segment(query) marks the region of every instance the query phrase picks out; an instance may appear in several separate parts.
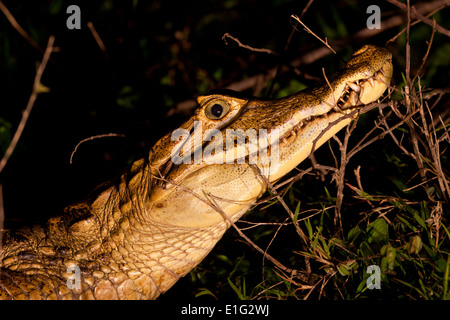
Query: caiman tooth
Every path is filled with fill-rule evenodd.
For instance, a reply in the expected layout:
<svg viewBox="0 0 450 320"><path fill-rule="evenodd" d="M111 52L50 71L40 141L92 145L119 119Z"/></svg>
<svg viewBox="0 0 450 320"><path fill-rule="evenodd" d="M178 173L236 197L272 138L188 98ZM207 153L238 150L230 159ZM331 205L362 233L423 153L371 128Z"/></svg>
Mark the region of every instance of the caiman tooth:
<svg viewBox="0 0 450 320"><path fill-rule="evenodd" d="M371 77L367 79L369 83L372 87L373 89L375 85L374 83L374 79Z"/></svg>
<svg viewBox="0 0 450 320"><path fill-rule="evenodd" d="M382 67L378 72L382 74L384 76L385 76L385 72Z"/></svg>
<svg viewBox="0 0 450 320"><path fill-rule="evenodd" d="M360 86L352 82L347 82L347 84L353 91L358 92L360 91Z"/></svg>

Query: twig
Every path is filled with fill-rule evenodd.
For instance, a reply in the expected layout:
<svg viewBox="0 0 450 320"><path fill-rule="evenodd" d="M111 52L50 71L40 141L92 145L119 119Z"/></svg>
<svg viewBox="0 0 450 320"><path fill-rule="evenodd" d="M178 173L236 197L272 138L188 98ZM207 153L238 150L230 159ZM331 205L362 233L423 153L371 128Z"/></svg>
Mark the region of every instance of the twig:
<svg viewBox="0 0 450 320"><path fill-rule="evenodd" d="M399 33L390 39L386 42L386 46L390 43L394 42L395 40L405 32L407 28L405 26ZM429 17L433 15L437 12L441 10L446 6L444 5L442 5L426 15L426 17ZM423 21L416 19L415 21L410 24L410 26L413 26ZM433 27L434 31L432 32L435 32L435 27Z"/></svg>
<svg viewBox="0 0 450 320"><path fill-rule="evenodd" d="M422 62L415 75L412 81L414 82L420 74L428 58L433 40L434 39L434 35L436 30L435 25L435 19L431 37L428 43L427 50L422 60Z"/></svg>
<svg viewBox="0 0 450 320"><path fill-rule="evenodd" d="M336 54L336 51L333 49L331 47L328 43L328 41L326 37L325 36L325 41L323 40L319 37L306 26L296 15L291 15L291 18L295 19L296 21L302 25L307 32L311 34L315 37L320 41L335 54Z"/></svg>
<svg viewBox="0 0 450 320"><path fill-rule="evenodd" d="M276 72L274 77L267 91L266 96L266 97L270 97L271 95L276 82L279 77L282 67L284 64L286 53L288 52L289 46L297 29L298 21L293 27L287 40L285 46L281 55L280 54L279 62L276 68ZM309 0L302 11L299 18L301 19L308 10L311 5L314 1L315 0Z"/></svg>
<svg viewBox="0 0 450 320"><path fill-rule="evenodd" d="M415 7L410 7L409 2L408 0L407 5L406 5L396 0L385 0L396 6L406 11L407 11L408 17L408 23L410 23L410 15L411 15L432 27L434 27L434 22L417 11ZM436 30L440 33L450 37L450 30L446 29L438 24L436 24ZM448 0L443 0L445 1L441 1L441 3L447 5L445 6L450 6L450 1Z"/></svg>
<svg viewBox="0 0 450 320"><path fill-rule="evenodd" d="M236 42L240 47L247 49L254 52L261 52L275 55L276 57L279 54L269 49L261 48L254 48L250 46L243 44L236 38L232 36L228 33L225 33L222 38L223 41L224 39L225 44L228 44L226 40L226 38L229 38Z"/></svg>
<svg viewBox="0 0 450 320"><path fill-rule="evenodd" d="M272 184L269 180L260 170L258 166L254 165L253 166L254 168L259 171L259 174L263 180L264 180L267 185L269 190L274 194L278 200L282 205L286 211L290 216L293 222L294 221L295 221L293 212L290 209L283 199L279 194L274 188ZM308 240L306 236L299 226L297 225L299 224L294 224L294 226L301 239L302 239L305 245L308 244Z"/></svg>
<svg viewBox="0 0 450 320"><path fill-rule="evenodd" d="M90 141L99 138L109 137L118 136L122 137L126 136L124 134L108 133L109 134L104 134L92 136L84 139L79 142L78 143L71 154L70 159L70 164L72 164L73 157L77 150L79 146L83 143L87 141Z"/></svg>
<svg viewBox="0 0 450 320"><path fill-rule="evenodd" d="M273 257L269 254L263 250L244 234L228 216L216 202L213 196L209 194L204 193L204 195L207 199L211 206L234 228L242 238L243 238L254 248L259 252L266 258L272 262L275 266L293 275L301 277L298 270L296 270L286 267Z"/></svg>
<svg viewBox="0 0 450 320"><path fill-rule="evenodd" d="M37 70L33 85L32 92L29 98L26 108L23 112L21 120L11 141L3 157L0 162L0 172L2 172L14 150L20 138L33 107L39 93L39 87L41 83L41 78L45 69L50 56L53 49L54 40L54 36L50 36L48 42L43 58Z"/></svg>
<svg viewBox="0 0 450 320"><path fill-rule="evenodd" d="M350 158L362 149L366 147L371 144L377 140L383 139L385 135L391 132L404 123L409 119L415 114L419 111L417 110L414 111L403 118L400 122L379 134L370 140L365 143L361 145L359 145L359 144L350 151L347 155L348 158Z"/></svg>
<svg viewBox="0 0 450 320"><path fill-rule="evenodd" d="M31 46L38 50L42 53L44 53L44 51L34 40L20 25L8 9L3 3L4 2L0 1L0 10L2 11L13 27L26 41L30 43Z"/></svg>
<svg viewBox="0 0 450 320"><path fill-rule="evenodd" d="M333 46L338 49L350 43L359 42L365 42L370 38L396 27L400 26L404 22L400 14L398 14L381 21L381 29L369 29L365 27L351 35L338 41L329 41ZM260 83L261 79L272 79L277 77L279 67L275 67L268 70L267 72L255 75L233 83L224 88L239 91L244 91L252 88L256 85ZM308 65L325 57L330 54L330 50L325 47L319 47L303 54L300 56L284 64L289 66L294 69L302 65ZM178 103L175 107L170 109L166 116L171 116L178 113L188 113L192 109L197 106L196 100L190 99ZM418 3L416 6L419 13L427 14L432 11L438 11L442 9L442 1L438 0L426 4Z"/></svg>
<svg viewBox="0 0 450 320"><path fill-rule="evenodd" d="M102 40L91 21L90 21L86 23L91 32L97 44L103 53L105 57L105 59L108 59L108 53L106 48Z"/></svg>

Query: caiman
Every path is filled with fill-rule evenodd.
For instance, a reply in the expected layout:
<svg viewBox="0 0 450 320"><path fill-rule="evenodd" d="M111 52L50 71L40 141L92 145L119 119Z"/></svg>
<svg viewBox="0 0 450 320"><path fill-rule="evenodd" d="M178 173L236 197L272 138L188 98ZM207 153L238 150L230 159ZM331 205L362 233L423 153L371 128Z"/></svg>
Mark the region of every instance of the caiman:
<svg viewBox="0 0 450 320"><path fill-rule="evenodd" d="M65 208L63 215L48 219L47 224L13 232L3 230L0 260L0 299L155 299L170 288L205 258L233 222L237 221L268 188L268 182L276 182L309 156L311 152L356 118L355 110L378 99L389 85L393 71L391 53L386 49L367 44L354 53L346 64L336 73L327 77L323 83L283 98L271 99L248 98L231 92L217 92L197 97L198 107L192 117L179 128L160 139L145 158L137 161L116 182L101 186L86 201ZM246 132L244 139L231 137L230 133ZM255 133L260 137L253 139Z"/></svg>

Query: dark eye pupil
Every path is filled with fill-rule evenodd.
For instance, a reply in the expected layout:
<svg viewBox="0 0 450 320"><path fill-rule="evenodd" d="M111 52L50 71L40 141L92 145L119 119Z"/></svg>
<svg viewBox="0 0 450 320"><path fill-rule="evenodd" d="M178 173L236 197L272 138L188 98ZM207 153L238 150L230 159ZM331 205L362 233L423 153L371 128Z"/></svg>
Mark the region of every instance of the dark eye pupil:
<svg viewBox="0 0 450 320"><path fill-rule="evenodd" d="M211 114L215 116L216 117L220 117L223 111L223 107L222 106L218 104L214 104L211 108Z"/></svg>

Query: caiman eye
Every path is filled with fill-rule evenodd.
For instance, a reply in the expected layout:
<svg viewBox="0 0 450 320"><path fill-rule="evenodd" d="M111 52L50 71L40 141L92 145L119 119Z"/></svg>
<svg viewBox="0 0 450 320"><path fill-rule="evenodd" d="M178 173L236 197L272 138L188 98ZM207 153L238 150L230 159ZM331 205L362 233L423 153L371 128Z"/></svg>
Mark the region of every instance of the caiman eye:
<svg viewBox="0 0 450 320"><path fill-rule="evenodd" d="M229 105L226 101L220 100L216 101L212 101L207 105L205 109L205 113L206 117L212 120L218 120L223 118L229 111Z"/></svg>

